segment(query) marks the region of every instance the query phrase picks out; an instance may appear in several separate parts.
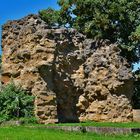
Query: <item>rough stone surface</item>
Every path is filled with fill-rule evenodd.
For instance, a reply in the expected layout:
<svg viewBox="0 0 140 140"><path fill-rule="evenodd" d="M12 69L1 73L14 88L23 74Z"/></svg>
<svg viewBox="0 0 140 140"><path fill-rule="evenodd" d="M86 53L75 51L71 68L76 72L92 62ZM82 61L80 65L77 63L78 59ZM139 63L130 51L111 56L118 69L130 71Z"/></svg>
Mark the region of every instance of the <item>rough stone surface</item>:
<svg viewBox="0 0 140 140"><path fill-rule="evenodd" d="M116 134L123 135L135 133L135 134L139 134L140 132L140 128L124 128L108 127L101 127L85 126L47 126L43 128L52 129L61 130L65 131L76 132L81 132L85 133L88 132L92 133L105 134Z"/></svg>
<svg viewBox="0 0 140 140"><path fill-rule="evenodd" d="M133 94L133 78L130 67L126 60L121 56L119 47L115 44L111 44L107 41L97 41L90 39L86 39L86 37L78 32L74 29L57 28L51 28L36 15L30 15L22 19L8 22L3 26L2 39L2 48L3 52L2 61L2 80L4 84L12 80L17 85L21 85L26 90L36 96L35 103L35 114L40 119L40 123L67 122L84 121L88 120L99 121L124 122L132 121L133 117L132 111L131 98Z"/></svg>
<svg viewBox="0 0 140 140"><path fill-rule="evenodd" d="M140 109L133 109L133 121L138 122L140 122Z"/></svg>

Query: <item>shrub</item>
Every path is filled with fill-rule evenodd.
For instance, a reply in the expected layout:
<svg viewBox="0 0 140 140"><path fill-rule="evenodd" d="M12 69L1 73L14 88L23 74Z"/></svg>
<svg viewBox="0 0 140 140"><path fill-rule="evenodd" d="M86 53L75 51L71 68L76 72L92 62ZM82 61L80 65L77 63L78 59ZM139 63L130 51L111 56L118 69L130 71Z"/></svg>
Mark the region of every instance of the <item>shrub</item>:
<svg viewBox="0 0 140 140"><path fill-rule="evenodd" d="M18 119L22 117L28 117L26 118L34 116L33 109L34 111L34 97L30 95L26 92L20 88L15 86L12 82L11 84L6 85L2 90L0 94L0 119L1 121L14 119Z"/></svg>

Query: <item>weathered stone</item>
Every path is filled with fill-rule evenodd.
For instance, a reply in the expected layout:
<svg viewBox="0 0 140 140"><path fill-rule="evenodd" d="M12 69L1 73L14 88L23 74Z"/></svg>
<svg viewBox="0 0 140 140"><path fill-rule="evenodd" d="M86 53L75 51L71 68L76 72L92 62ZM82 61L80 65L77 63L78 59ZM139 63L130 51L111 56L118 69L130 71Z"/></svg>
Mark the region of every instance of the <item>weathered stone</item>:
<svg viewBox="0 0 140 140"><path fill-rule="evenodd" d="M73 132L73 131L80 132L85 132L83 133L90 132L100 134L112 134L110 135L114 134L117 135L115 134L123 135L125 134L126 135L134 133L135 134L139 134L140 132L140 128L124 128L108 127L101 127L85 126L47 126L43 128L52 129L61 130Z"/></svg>
<svg viewBox="0 0 140 140"><path fill-rule="evenodd" d="M140 110L138 109L133 109L133 120L136 122L140 122Z"/></svg>
<svg viewBox="0 0 140 140"><path fill-rule="evenodd" d="M54 29L50 27L36 15L30 15L20 20L12 21L7 22L3 27L2 40L2 50L3 48L2 65L3 72L2 79L5 84L11 80L17 85L21 85L26 90L34 95L35 95L35 113L38 118L40 123L53 123L57 121L62 122L70 122L91 120L96 121L110 121L115 122L132 121L133 116L132 111L131 98L133 94L133 78L130 67L126 59L121 56L121 51L116 44L110 44L109 41L86 39L86 37L74 29L68 29L62 28L58 29Z"/></svg>

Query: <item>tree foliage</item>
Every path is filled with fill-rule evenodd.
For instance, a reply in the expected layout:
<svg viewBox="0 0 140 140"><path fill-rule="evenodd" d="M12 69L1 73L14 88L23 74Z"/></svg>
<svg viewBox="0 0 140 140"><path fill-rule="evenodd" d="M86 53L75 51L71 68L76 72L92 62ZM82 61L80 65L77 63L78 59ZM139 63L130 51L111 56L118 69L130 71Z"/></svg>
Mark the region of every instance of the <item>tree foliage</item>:
<svg viewBox="0 0 140 140"><path fill-rule="evenodd" d="M108 39L112 42L119 43L122 48L124 56L131 62L134 62L139 61L138 47L139 43L139 37L140 33L138 28L140 24L140 2L137 0L110 0L112 1L104 0L59 0L58 2L61 7L61 13L65 13L65 10L69 15L71 17L75 16L71 22L73 21L73 27L77 28L79 31L85 34L89 37L101 39Z"/></svg>
<svg viewBox="0 0 140 140"><path fill-rule="evenodd" d="M63 16L61 12L59 10L55 10L51 8L47 8L49 9L41 10L40 9L39 14L42 19L50 26L56 26L54 27L62 26L66 27L66 24L71 20L66 18L67 16L66 12L64 16Z"/></svg>
<svg viewBox="0 0 140 140"><path fill-rule="evenodd" d="M76 17L74 21L74 26L80 30L82 32L87 34L88 36L93 37L107 38L111 40L112 41L119 41L126 42L128 41L128 37L136 28L139 24L138 18L139 20L139 15L140 11L139 10L139 2L136 0L110 0L112 1L104 0L59 0L58 2L61 7L61 10L60 10L62 14L66 12L72 17L74 14Z"/></svg>
<svg viewBox="0 0 140 140"><path fill-rule="evenodd" d="M49 25L52 26L56 26L54 25L58 24L59 16L60 18L59 11L57 11L51 8L49 8L45 10L40 10L39 13L40 17Z"/></svg>
<svg viewBox="0 0 140 140"><path fill-rule="evenodd" d="M5 86L0 93L0 119L7 120L19 118L24 117L31 117L33 116L34 102L34 97L30 95L28 95L25 91L20 88L16 87L15 85L11 83L11 84Z"/></svg>

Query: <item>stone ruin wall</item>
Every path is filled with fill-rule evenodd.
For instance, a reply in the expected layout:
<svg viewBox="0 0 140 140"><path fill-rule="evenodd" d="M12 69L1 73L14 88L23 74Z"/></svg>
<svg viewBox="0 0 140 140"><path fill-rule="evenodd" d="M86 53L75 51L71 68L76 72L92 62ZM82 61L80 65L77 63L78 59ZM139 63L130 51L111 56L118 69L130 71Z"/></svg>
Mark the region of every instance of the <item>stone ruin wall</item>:
<svg viewBox="0 0 140 140"><path fill-rule="evenodd" d="M121 51L116 44L111 44L107 41L97 41L90 39L86 39L86 37L73 29L57 28L51 28L36 15L30 15L22 19L8 22L3 26L2 37L2 49L3 53L2 60L2 80L4 84L12 80L17 85L19 85L27 91L35 95L35 114L39 119L40 123L67 122L74 122L91 120L92 121L126 122L132 121L133 117L132 111L131 98L133 94L133 78L130 67L126 60L120 55Z"/></svg>

